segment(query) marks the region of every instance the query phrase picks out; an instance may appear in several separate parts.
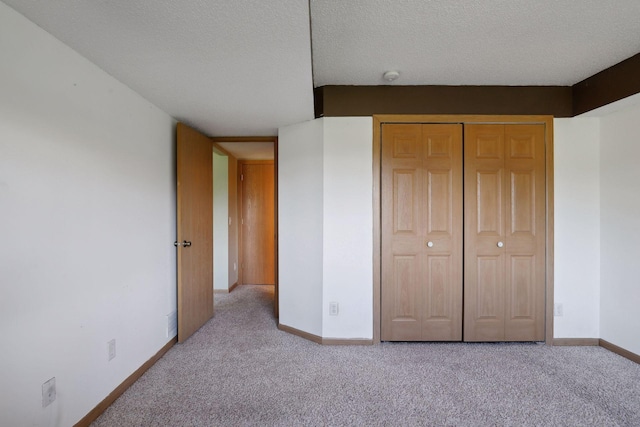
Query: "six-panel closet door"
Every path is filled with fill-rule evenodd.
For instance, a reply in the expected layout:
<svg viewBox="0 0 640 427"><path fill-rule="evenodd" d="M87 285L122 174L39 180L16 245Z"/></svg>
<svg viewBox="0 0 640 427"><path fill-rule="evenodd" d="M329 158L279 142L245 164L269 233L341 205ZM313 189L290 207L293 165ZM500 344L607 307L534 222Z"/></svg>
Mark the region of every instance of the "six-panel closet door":
<svg viewBox="0 0 640 427"><path fill-rule="evenodd" d="M381 341L474 341L544 341L545 285L545 138L544 124L382 124L381 187Z"/></svg>
<svg viewBox="0 0 640 427"><path fill-rule="evenodd" d="M464 316L464 341L544 341L545 281L545 157L544 125L488 125L466 124L465 129L465 203L464 207L465 217Z"/></svg>
<svg viewBox="0 0 640 427"><path fill-rule="evenodd" d="M382 250L381 339L392 341L460 341L462 337L462 124L387 124L382 128L382 231Z"/></svg>

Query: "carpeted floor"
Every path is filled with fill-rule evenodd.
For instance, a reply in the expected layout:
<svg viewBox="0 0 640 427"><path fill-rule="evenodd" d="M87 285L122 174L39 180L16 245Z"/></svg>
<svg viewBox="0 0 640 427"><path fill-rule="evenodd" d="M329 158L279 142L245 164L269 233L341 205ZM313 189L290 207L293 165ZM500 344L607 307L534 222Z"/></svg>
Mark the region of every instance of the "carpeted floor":
<svg viewBox="0 0 640 427"><path fill-rule="evenodd" d="M268 286L248 286L244 285L227 295L216 294L216 316L185 343L175 346L109 408L93 425L106 426L423 426L640 426L640 365L598 347L551 347L535 344L481 344L385 343L375 346L322 346L278 330L272 314L273 288Z"/></svg>

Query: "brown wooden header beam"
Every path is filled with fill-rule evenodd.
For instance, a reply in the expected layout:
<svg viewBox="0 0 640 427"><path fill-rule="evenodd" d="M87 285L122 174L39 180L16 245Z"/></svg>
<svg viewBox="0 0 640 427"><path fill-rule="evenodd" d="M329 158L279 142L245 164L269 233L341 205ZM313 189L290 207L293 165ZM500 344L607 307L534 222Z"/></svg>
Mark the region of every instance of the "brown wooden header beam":
<svg viewBox="0 0 640 427"><path fill-rule="evenodd" d="M513 86L325 86L316 89L314 93L316 100L321 100L316 106L316 117L327 116L370 116L376 114L471 114L494 115L553 115L557 117L569 117L572 113L571 87Z"/></svg>
<svg viewBox="0 0 640 427"><path fill-rule="evenodd" d="M575 116L592 110L635 94L640 93L640 53L639 53L578 83L573 86L573 112Z"/></svg>
<svg viewBox="0 0 640 427"><path fill-rule="evenodd" d="M556 117L572 117L640 92L640 53L572 86L325 86L314 89L315 116L371 116L375 114L471 114L494 115L552 115Z"/></svg>

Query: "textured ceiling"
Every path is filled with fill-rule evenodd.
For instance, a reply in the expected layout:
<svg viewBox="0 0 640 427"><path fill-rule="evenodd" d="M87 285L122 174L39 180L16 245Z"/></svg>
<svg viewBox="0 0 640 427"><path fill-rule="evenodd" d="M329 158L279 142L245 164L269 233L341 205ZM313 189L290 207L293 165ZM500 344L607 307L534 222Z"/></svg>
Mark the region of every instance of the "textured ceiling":
<svg viewBox="0 0 640 427"><path fill-rule="evenodd" d="M276 135L278 127L313 119L313 87L328 85L386 85L381 73L398 69L401 77L392 84L402 85L572 85L640 51L640 0L310 0L312 34L307 0L53 0L2 0L175 118L213 136ZM313 40L313 79L312 70L310 34Z"/></svg>
<svg viewBox="0 0 640 427"><path fill-rule="evenodd" d="M315 86L332 85L377 85L386 84L381 75L388 70L398 70L401 77L392 84L404 85L571 85L640 52L640 0L429 0L311 0L312 30Z"/></svg>
<svg viewBox="0 0 640 427"><path fill-rule="evenodd" d="M177 119L193 126L211 136L277 135L277 127L313 119L313 103L308 6L307 1L295 0L264 1L260 0L88 0L2 0L107 72Z"/></svg>

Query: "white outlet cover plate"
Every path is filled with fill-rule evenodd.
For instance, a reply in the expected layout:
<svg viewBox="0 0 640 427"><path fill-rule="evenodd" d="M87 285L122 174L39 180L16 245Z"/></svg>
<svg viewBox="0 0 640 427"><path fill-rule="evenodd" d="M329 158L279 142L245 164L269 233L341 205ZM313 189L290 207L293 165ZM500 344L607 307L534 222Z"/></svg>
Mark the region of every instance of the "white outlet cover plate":
<svg viewBox="0 0 640 427"><path fill-rule="evenodd" d="M108 360L110 361L116 357L116 343L115 339L113 339L108 342Z"/></svg>
<svg viewBox="0 0 640 427"><path fill-rule="evenodd" d="M42 385L42 408L46 407L56 400L56 381L55 376Z"/></svg>
<svg viewBox="0 0 640 427"><path fill-rule="evenodd" d="M563 316L563 304L559 303L556 303L554 306L554 316L559 317Z"/></svg>
<svg viewBox="0 0 640 427"><path fill-rule="evenodd" d="M336 302L331 302L329 305L329 314L333 316L334 316L338 315L339 311L339 304Z"/></svg>

